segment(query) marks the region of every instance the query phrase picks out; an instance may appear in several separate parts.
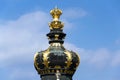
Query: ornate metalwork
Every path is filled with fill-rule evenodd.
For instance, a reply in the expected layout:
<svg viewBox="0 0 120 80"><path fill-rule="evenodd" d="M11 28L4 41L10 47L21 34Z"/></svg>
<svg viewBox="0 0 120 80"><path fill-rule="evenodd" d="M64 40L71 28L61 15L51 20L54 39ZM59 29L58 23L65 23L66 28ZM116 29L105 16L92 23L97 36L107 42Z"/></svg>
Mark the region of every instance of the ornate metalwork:
<svg viewBox="0 0 120 80"><path fill-rule="evenodd" d="M58 21L59 18L62 13L62 11L60 9L56 8L55 8L54 9L50 11L50 13L52 16L54 21Z"/></svg>
<svg viewBox="0 0 120 80"><path fill-rule="evenodd" d="M48 68L49 64L48 58L50 58L48 56L50 53L48 48L43 54L43 63L45 66L45 68Z"/></svg>
<svg viewBox="0 0 120 80"><path fill-rule="evenodd" d="M51 30L54 29L62 29L64 26L64 22L63 24L60 20L59 22L60 14L61 16L62 12L60 9L56 8L50 11L51 16L52 14L53 20L50 24L49 22L49 26Z"/></svg>
<svg viewBox="0 0 120 80"><path fill-rule="evenodd" d="M67 64L66 68L69 68L72 63L72 57L71 53L66 50L65 51L64 53L67 55L67 61L65 63Z"/></svg>
<svg viewBox="0 0 120 80"><path fill-rule="evenodd" d="M57 80L60 80L60 75L63 76L63 75L67 75L67 78L69 74L70 79L68 78L62 80L73 80L71 79L78 66L80 62L80 58L77 53L70 51L65 49L63 45L64 41L64 39L66 35L67 34L63 33L63 29L64 25L61 21L59 21L60 16L62 13L62 11L60 9L56 8L52 10L50 11L52 12L50 12L53 18L53 21L49 24L50 28L50 32L47 34L49 41L50 46L49 47L47 50L39 52L36 53L34 57L34 65L36 69L40 75L45 77L50 74L50 75L53 74L51 75L56 75ZM49 79L52 80L52 79L53 78ZM45 80L47 79L42 79Z"/></svg>

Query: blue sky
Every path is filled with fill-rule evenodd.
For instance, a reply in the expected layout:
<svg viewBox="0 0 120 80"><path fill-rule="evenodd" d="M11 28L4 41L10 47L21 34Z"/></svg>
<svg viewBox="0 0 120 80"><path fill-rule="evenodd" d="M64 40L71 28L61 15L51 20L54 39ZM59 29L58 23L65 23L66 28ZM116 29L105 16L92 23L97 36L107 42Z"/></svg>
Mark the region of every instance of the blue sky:
<svg viewBox="0 0 120 80"><path fill-rule="evenodd" d="M68 34L67 35L65 41L65 47L69 49L73 50L79 53L81 58L81 63L73 78L73 80L119 80L120 78L120 1L118 0L64 0L0 0L0 76L1 80L39 80L39 76L35 70L33 64L33 57L36 51L38 51L46 49L49 45L48 46L48 41L45 35L49 32L48 21L49 23L52 19L49 13L49 11L55 7L57 4L58 8L59 8L63 10L63 15L61 16L61 20L65 23L64 32Z"/></svg>

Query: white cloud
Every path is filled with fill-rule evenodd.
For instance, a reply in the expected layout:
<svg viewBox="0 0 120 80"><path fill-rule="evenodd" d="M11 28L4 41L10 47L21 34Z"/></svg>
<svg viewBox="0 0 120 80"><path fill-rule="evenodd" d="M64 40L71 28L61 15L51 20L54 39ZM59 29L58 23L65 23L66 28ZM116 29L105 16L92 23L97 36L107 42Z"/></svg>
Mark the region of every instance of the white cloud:
<svg viewBox="0 0 120 80"><path fill-rule="evenodd" d="M26 80L30 79L29 80L37 79L38 78L39 80L39 77L36 77L37 73L36 75L35 71L30 70L32 71L28 70L18 69L14 69L16 70L10 72L12 73L8 76L10 80L15 80L28 79Z"/></svg>
<svg viewBox="0 0 120 80"><path fill-rule="evenodd" d="M100 68L103 67L109 62L110 58L110 53L107 49L103 48L99 49L95 51L92 51L91 57L90 57L89 61L91 64L95 64L96 66Z"/></svg>
<svg viewBox="0 0 120 80"><path fill-rule="evenodd" d="M107 66L112 66L112 67L116 66L120 66L120 50L117 50L113 52L106 48L101 48L94 50L88 50L83 48L79 48L74 45L70 43L65 43L65 47L70 50L72 50L80 54L81 62L82 63L84 63L88 65L95 66L97 68L103 68Z"/></svg>
<svg viewBox="0 0 120 80"><path fill-rule="evenodd" d="M120 66L120 50L116 51L114 54L116 55L113 56L111 65L114 66Z"/></svg>
<svg viewBox="0 0 120 80"><path fill-rule="evenodd" d="M6 65L12 64L18 59L19 62L21 58L26 60L30 58L29 57L36 51L40 48L42 49L46 47L45 45L47 45L47 38L46 38L44 33L48 31L47 30L45 26L49 26L47 24L49 20L48 18L49 18L46 13L38 11L38 12L31 13L21 16L18 20L14 21L7 21L0 25L0 67ZM44 42L44 43L41 42L45 41ZM29 56L26 55L31 55Z"/></svg>
<svg viewBox="0 0 120 80"><path fill-rule="evenodd" d="M110 54L108 50L104 48L99 49L95 50L88 50L81 48L79 48L72 44L68 43L65 45L68 49L75 51L80 54L81 62L82 63L86 63L90 65L93 65L100 68L104 66L105 64L106 66L106 64L110 58Z"/></svg>
<svg viewBox="0 0 120 80"><path fill-rule="evenodd" d="M63 11L64 12L63 17L73 19L81 18L86 16L87 14L88 13L84 10L80 8L70 8Z"/></svg>

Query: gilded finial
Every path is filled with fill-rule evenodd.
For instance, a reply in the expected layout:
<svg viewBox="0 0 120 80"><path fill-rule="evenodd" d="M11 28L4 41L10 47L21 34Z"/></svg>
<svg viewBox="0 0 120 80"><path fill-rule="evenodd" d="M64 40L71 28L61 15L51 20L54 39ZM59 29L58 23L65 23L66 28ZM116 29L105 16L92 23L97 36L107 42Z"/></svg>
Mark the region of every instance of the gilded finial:
<svg viewBox="0 0 120 80"><path fill-rule="evenodd" d="M59 22L59 19L62 13L62 11L56 7L54 9L50 11L51 16L52 14L53 20L50 24L49 22L50 29L59 29L57 28L62 29L64 25L60 20Z"/></svg>
<svg viewBox="0 0 120 80"><path fill-rule="evenodd" d="M54 21L58 21L60 17L60 16L62 13L62 11L56 7L54 9L50 11L50 13L52 16Z"/></svg>

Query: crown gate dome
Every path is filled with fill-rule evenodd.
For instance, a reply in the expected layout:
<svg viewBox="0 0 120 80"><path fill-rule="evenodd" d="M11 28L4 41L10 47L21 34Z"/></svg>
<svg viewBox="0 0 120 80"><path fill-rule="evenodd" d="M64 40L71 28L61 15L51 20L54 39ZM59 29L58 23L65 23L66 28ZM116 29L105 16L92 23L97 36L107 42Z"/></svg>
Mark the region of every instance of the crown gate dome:
<svg viewBox="0 0 120 80"><path fill-rule="evenodd" d="M38 74L42 75L41 76L41 79L44 80L72 80L72 77L76 70L79 64L80 60L80 59L77 53L76 53L72 51L66 50L63 45L64 41L63 40L67 34L63 33L63 28L64 24L60 21L59 22L59 18L62 13L62 11L60 9L56 8L52 10L50 11L52 12L50 12L53 18L53 20L49 25L50 29L50 33L47 34L49 41L50 46L46 50L42 51L36 53L34 57L34 64L36 71L37 69Z"/></svg>

